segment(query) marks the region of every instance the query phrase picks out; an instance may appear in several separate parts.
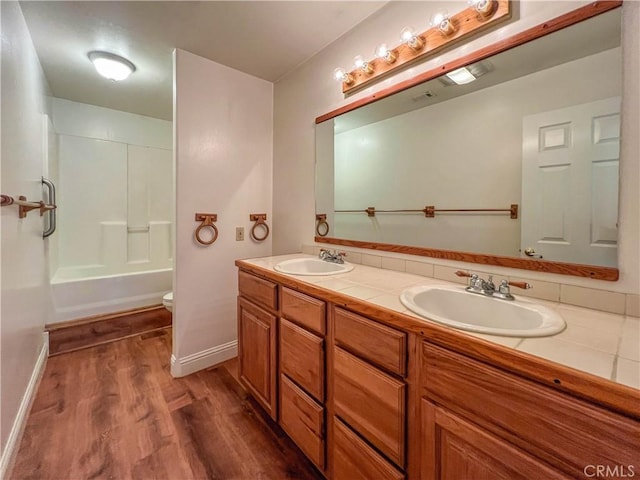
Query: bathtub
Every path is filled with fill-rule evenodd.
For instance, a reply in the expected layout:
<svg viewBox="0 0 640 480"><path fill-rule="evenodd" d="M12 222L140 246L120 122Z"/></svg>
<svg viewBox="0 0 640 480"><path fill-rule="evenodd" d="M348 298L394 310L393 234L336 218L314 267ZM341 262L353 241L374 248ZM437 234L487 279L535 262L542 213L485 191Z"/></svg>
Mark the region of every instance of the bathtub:
<svg viewBox="0 0 640 480"><path fill-rule="evenodd" d="M75 270L67 269L59 269L51 282L51 288L54 307L54 313L51 323L56 323L98 315L112 313L153 305L162 304L162 296L172 290L172 268L101 276L83 276L90 272L90 269Z"/></svg>

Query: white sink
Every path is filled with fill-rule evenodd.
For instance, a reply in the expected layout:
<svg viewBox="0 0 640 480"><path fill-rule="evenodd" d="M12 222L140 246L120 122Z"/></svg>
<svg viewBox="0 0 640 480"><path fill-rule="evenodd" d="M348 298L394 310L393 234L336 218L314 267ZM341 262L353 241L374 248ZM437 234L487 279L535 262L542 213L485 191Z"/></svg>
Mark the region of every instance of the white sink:
<svg viewBox="0 0 640 480"><path fill-rule="evenodd" d="M354 269L354 265L347 263L339 264L329 262L315 258L300 258L296 259L286 260L279 263L274 266L275 270L286 274L315 276L334 275L348 272Z"/></svg>
<svg viewBox="0 0 640 480"><path fill-rule="evenodd" d="M466 292L463 287L441 286L419 286L408 288L401 293L400 300L411 311L430 320L463 330L502 336L529 337L537 337L553 335L564 330L566 323L560 315L548 308L530 301L522 300L508 301Z"/></svg>

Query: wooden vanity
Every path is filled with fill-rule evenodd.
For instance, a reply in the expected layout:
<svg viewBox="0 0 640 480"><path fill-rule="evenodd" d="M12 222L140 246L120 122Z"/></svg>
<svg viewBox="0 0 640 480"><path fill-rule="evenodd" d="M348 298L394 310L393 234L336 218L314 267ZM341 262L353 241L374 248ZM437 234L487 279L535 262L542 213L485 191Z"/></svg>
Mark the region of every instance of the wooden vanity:
<svg viewBox="0 0 640 480"><path fill-rule="evenodd" d="M551 479L594 478L600 464L609 478L629 478L640 473L640 396L637 390L497 345L290 277L246 261L236 261L239 268L238 329L240 378L246 388L326 477L339 480L458 479Z"/></svg>

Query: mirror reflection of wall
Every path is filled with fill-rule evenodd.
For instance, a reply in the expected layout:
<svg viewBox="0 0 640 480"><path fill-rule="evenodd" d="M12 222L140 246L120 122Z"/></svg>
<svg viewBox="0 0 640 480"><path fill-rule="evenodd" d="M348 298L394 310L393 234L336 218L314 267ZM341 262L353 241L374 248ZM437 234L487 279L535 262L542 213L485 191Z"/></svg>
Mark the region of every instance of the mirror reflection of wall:
<svg viewBox="0 0 640 480"><path fill-rule="evenodd" d="M543 250L547 260L616 266L615 226L617 215L617 149L608 150L606 174L607 195L591 196L591 190L602 191L601 169L585 180L588 192L579 194L572 182L570 162L563 160L545 169L538 197L523 198L523 150L530 140L523 137L524 118L611 98L609 114L619 118L621 84L620 11L614 11L514 49L484 61L487 73L476 81L481 86L446 84L438 78L370 105L368 119L363 107L317 126L317 212L328 214L333 236L337 238L518 257L527 246L521 234L524 219L536 213L539 230L525 239L538 251ZM362 213L336 213L327 210L361 210L372 206L382 210L421 209L428 205L444 209L508 209L511 204L520 204L519 219L511 219L508 213L441 213L430 219L419 213L378 213L374 218ZM575 244L578 236L592 237L590 212L598 218L606 239L597 246L598 252L580 256L569 249L556 249L555 245ZM585 232L579 232L566 222L576 211L572 204L586 203ZM333 159L325 141L321 141L333 123ZM333 186L326 181L332 173L326 162L333 163ZM588 31L600 33L585 44ZM619 143L615 131L606 141ZM571 145L581 136L575 130ZM565 155L558 147L554 155ZM543 210L557 215L540 215ZM391 106L393 98L400 107Z"/></svg>

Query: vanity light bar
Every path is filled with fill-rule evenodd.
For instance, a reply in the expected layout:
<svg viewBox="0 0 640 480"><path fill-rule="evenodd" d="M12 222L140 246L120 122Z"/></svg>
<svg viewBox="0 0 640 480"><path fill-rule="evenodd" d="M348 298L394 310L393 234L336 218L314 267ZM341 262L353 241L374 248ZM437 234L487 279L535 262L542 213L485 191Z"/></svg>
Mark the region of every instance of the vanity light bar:
<svg viewBox="0 0 640 480"><path fill-rule="evenodd" d="M359 89L377 79L402 67L431 55L451 44L479 31L511 18L510 0L472 0L469 7L451 16L443 13L432 18L433 26L419 35L412 29L408 27L403 30L402 35L403 43L392 49L388 49L385 44L383 54L377 54L375 59L368 61L358 55L358 65L350 72L337 68L334 74L336 80L341 81L343 93L347 93L355 89Z"/></svg>

